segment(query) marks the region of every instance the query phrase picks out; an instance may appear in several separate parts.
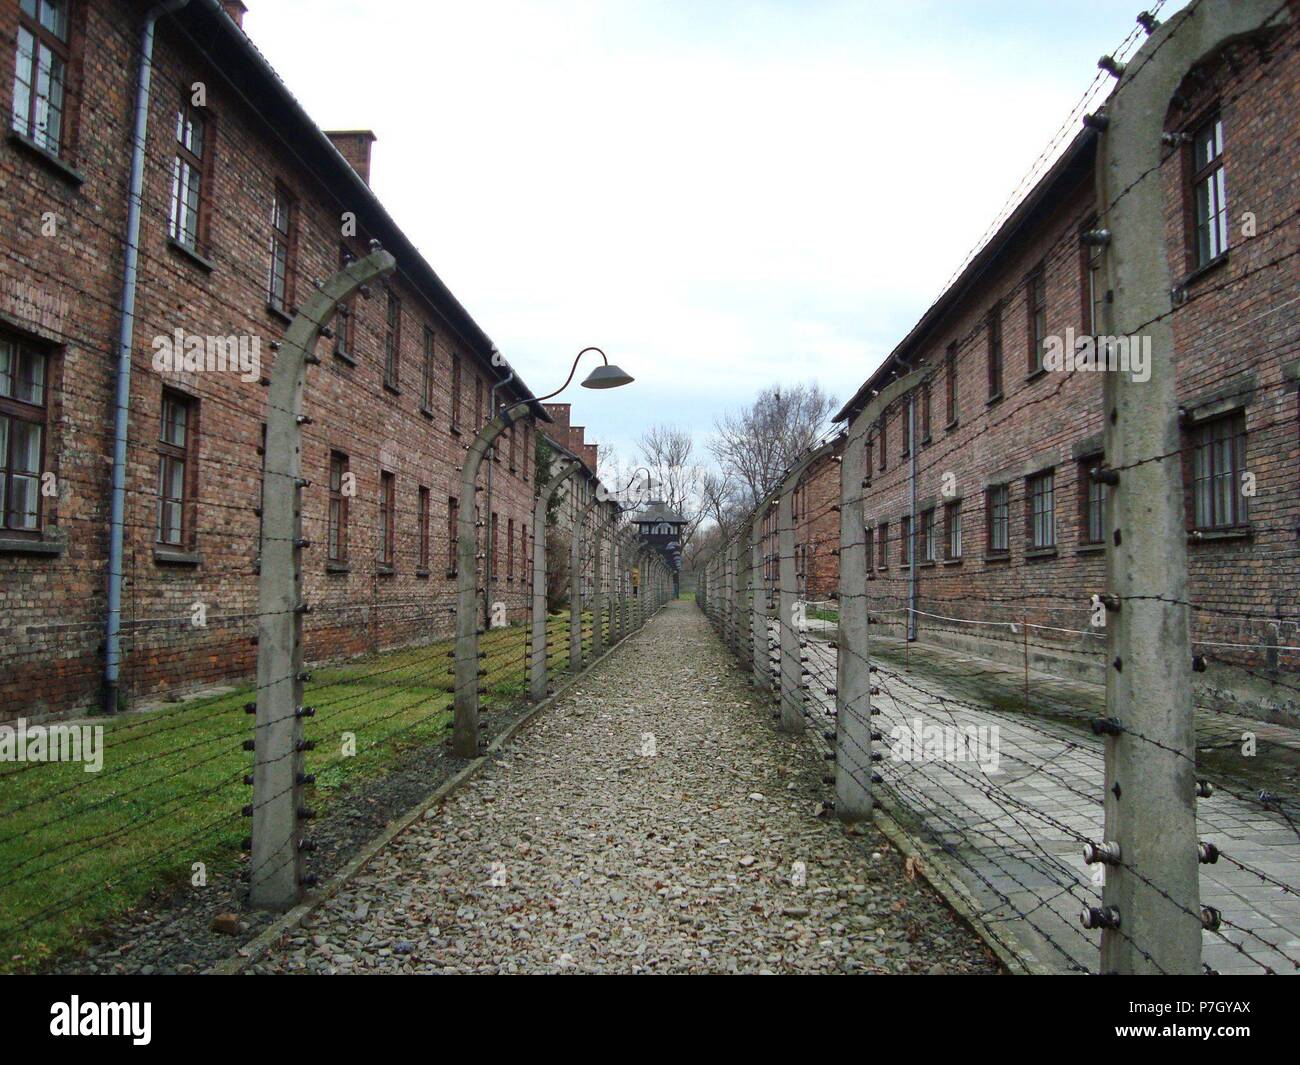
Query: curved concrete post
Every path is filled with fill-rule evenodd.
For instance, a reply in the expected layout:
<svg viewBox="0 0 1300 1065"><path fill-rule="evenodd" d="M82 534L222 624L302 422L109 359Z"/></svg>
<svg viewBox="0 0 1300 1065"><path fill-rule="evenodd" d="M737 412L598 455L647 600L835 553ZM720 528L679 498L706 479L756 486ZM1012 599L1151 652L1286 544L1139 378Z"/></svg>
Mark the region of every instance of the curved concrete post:
<svg viewBox="0 0 1300 1065"><path fill-rule="evenodd" d="M306 368L321 335L336 314L339 305L367 283L395 270L395 258L379 249L347 266L311 295L289 324L270 373L262 498L261 562L258 583L258 651L251 837L250 903L262 909L286 910L299 899L302 868L299 832L303 770L302 741L303 671L302 616L308 606L303 600L301 558L306 542L302 537L302 492L301 431Z"/></svg>
<svg viewBox="0 0 1300 1065"><path fill-rule="evenodd" d="M531 608L531 628L529 674L529 694L531 701L538 702L545 698L547 685L548 643L546 628L547 618L547 546L546 523L548 507L556 491L580 466L575 460L563 459L553 468L551 477L540 489L534 505L533 521L534 537L532 565L533 589Z"/></svg>
<svg viewBox="0 0 1300 1065"><path fill-rule="evenodd" d="M582 668L582 553L584 508L580 505L575 511L570 540L569 563L569 618L568 671L572 674L580 673Z"/></svg>
<svg viewBox="0 0 1300 1065"><path fill-rule="evenodd" d="M752 683L762 690L770 690L769 635L767 621L767 587L762 548L763 530L767 505L765 501L754 512L749 531L752 594L751 620Z"/></svg>
<svg viewBox="0 0 1300 1065"><path fill-rule="evenodd" d="M606 601L602 554L602 544L607 542L605 527L607 522L603 508L595 506L595 502L599 502L598 498L592 505L593 598L592 607L593 618L592 655L593 659L603 654L606 639L605 628Z"/></svg>
<svg viewBox="0 0 1300 1065"><path fill-rule="evenodd" d="M865 537L865 441L872 425L889 404L921 383L923 375L916 371L882 389L849 423L841 462L837 664L836 695L836 814L843 821L858 821L871 816L871 681L869 655L867 581L872 560L868 558Z"/></svg>
<svg viewBox="0 0 1300 1065"><path fill-rule="evenodd" d="M1103 373L1105 463L1120 473L1105 502L1107 588L1121 608L1108 616L1107 714L1120 722L1120 732L1105 739L1105 839L1119 844L1122 861L1107 868L1102 903L1118 911L1122 929L1102 929L1101 971L1124 973L1199 973L1201 936L1195 802L1195 745L1185 527L1170 274L1167 253L1162 134L1171 99L1190 70L1233 41L1288 22L1287 5L1271 0L1200 0L1159 26L1127 65L1107 106L1108 125L1100 137L1096 174L1100 224L1111 236L1104 259L1109 298L1102 307L1106 336L1147 336L1151 347L1150 379L1136 382L1124 372Z"/></svg>
<svg viewBox="0 0 1300 1065"><path fill-rule="evenodd" d="M528 403L520 402L502 410L480 429L467 449L461 472L458 521L456 637L454 657L455 679L452 748L456 757L469 758L477 757L479 738L479 654L477 602L477 528L475 516L478 473L484 456L504 430L527 413ZM489 530L488 538L490 551L490 514L484 514L484 520Z"/></svg>

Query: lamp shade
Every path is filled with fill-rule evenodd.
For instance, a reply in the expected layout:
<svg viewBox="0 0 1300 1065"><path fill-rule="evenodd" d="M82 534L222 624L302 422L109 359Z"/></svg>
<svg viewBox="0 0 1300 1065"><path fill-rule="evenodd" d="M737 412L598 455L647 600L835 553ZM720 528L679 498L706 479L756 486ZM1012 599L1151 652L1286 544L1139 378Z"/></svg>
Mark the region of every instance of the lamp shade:
<svg viewBox="0 0 1300 1065"><path fill-rule="evenodd" d="M597 389L604 389L618 387L631 383L635 379L615 365L610 364L595 367L582 383L582 387Z"/></svg>

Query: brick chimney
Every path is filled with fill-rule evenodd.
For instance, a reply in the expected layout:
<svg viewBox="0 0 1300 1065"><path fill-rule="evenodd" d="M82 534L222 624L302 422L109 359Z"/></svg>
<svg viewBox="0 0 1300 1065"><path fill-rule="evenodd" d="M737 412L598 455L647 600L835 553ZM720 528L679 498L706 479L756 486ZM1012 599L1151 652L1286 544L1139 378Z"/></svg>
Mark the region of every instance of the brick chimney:
<svg viewBox="0 0 1300 1065"><path fill-rule="evenodd" d="M371 147L377 138L373 132L368 130L352 130L348 131L325 131L335 147L368 186L370 183L370 169Z"/></svg>
<svg viewBox="0 0 1300 1065"><path fill-rule="evenodd" d="M595 443L584 443L582 453L589 471L594 475L598 469L598 445Z"/></svg>
<svg viewBox="0 0 1300 1065"><path fill-rule="evenodd" d="M247 6L239 0L222 0L222 5L227 15L234 21L236 25L242 29L243 22L243 18L247 11Z"/></svg>

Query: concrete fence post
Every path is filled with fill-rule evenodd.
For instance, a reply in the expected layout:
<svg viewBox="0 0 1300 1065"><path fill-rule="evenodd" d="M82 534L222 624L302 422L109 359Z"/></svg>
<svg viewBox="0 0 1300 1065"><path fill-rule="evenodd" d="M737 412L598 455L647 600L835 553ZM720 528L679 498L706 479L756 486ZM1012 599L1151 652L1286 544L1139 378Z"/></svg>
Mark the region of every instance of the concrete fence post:
<svg viewBox="0 0 1300 1065"><path fill-rule="evenodd" d="M549 504L556 491L580 467L576 461L564 459L555 465L550 479L540 487L534 506L533 522L534 536L532 564L532 588L529 681L529 695L532 702L539 702L546 696L548 664L547 609L548 571L546 523Z"/></svg>
<svg viewBox="0 0 1300 1065"><path fill-rule="evenodd" d="M751 620L752 684L762 690L770 690L769 635L767 617L767 599L768 595L763 550L764 515L766 508L766 502L755 509L749 533L752 595Z"/></svg>
<svg viewBox="0 0 1300 1065"><path fill-rule="evenodd" d="M914 373L895 381L867 402L863 410L849 420L841 466L838 606L839 620L837 643L835 784L837 817L845 821L859 821L870 816L872 805L871 786L872 772L871 670L869 644L867 580L873 560L867 554L865 531L867 524L864 503L869 473L865 466L865 441L873 423L898 396L913 390L922 375Z"/></svg>
<svg viewBox="0 0 1300 1065"><path fill-rule="evenodd" d="M569 563L569 615L568 672L577 675L582 669L582 551L585 515L585 509L580 502L575 508L570 540Z"/></svg>
<svg viewBox="0 0 1300 1065"><path fill-rule="evenodd" d="M1272 0L1200 0L1157 28L1126 66L1108 103L1096 167L1100 230L1088 238L1103 245L1107 294L1102 317L1107 337L1148 337L1151 351L1150 379L1136 382L1127 372L1104 373L1104 468L1093 474L1109 486L1105 508L1107 529L1108 633L1105 840L1117 844L1119 858L1105 869L1100 969L1109 973L1199 973L1202 929L1197 852L1194 713L1181 450L1162 161L1164 121L1171 99L1190 70L1230 42L1288 22L1287 6Z"/></svg>
<svg viewBox="0 0 1300 1065"><path fill-rule="evenodd" d="M593 561L593 620L592 657L597 658L603 653L605 642L605 601L602 550L602 544L606 543L605 532L605 522L603 508L597 507L593 509L593 528L592 539Z"/></svg>
<svg viewBox="0 0 1300 1065"><path fill-rule="evenodd" d="M257 693L255 710L253 792L251 823L250 903L257 908L280 911L292 907L299 899L303 880L299 825L305 812L301 789L306 782L303 761L304 682L303 615L309 608L303 597L302 554L307 545L302 532L302 424L309 420L304 411L305 367L320 361L313 353L322 332L327 332L340 304L366 284L395 270L394 256L377 248L368 256L345 267L317 289L292 320L279 347L270 376L266 417L258 605Z"/></svg>
<svg viewBox="0 0 1300 1065"><path fill-rule="evenodd" d="M800 641L796 615L797 596L795 551L796 543L793 514L793 491L799 480L797 472L787 478L778 500L778 630L780 652L779 682L780 704L780 730L798 734L804 727L804 700Z"/></svg>

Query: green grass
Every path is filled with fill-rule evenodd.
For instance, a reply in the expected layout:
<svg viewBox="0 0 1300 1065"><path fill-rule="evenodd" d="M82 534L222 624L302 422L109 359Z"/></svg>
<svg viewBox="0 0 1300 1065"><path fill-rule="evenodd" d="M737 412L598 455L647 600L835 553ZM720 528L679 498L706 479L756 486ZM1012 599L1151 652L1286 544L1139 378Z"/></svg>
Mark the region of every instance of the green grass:
<svg viewBox="0 0 1300 1065"><path fill-rule="evenodd" d="M808 610L807 616L814 619L827 622L838 623L839 619L838 611L830 610Z"/></svg>
<svg viewBox="0 0 1300 1065"><path fill-rule="evenodd" d="M153 891L190 884L193 863L204 862L209 881L236 868L251 822L240 813L252 796L242 777L252 771L253 754L241 748L252 735L253 719L243 708L254 696L251 686L227 694L91 723L104 726L102 772L86 773L80 763L10 763L0 773L0 972L36 969L52 955L88 943L100 925L147 901ZM307 768L317 779L307 790L307 803L323 813L344 783L382 775L409 750L442 738L451 723L453 682L448 640L426 646L385 653L314 671L305 696L317 715L305 722L305 735L318 745L306 755ZM482 637L484 706L510 704L525 694L524 643L527 625L492 631ZM553 672L568 668L568 615L548 623L548 659ZM344 733L355 736L355 756L343 756Z"/></svg>

